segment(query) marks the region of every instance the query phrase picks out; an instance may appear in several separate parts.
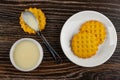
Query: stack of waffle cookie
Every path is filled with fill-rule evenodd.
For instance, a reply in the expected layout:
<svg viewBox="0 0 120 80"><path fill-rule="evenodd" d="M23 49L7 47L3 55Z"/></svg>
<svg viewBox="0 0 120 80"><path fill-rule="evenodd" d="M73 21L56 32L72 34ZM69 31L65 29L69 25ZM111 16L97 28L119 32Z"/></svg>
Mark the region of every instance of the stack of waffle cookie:
<svg viewBox="0 0 120 80"><path fill-rule="evenodd" d="M106 29L104 25L100 22L96 20L92 20L88 21L82 24L79 32L73 36L71 42L71 46L73 53L77 56L81 58L87 58L91 57L96 54L97 50L98 50L98 46L103 43L106 37Z"/></svg>

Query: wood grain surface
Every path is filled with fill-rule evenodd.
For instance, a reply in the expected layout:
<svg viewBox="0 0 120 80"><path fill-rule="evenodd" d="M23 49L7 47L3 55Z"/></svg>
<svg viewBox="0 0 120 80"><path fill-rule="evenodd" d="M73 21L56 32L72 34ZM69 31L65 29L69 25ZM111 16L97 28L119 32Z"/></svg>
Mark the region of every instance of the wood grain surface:
<svg viewBox="0 0 120 80"><path fill-rule="evenodd" d="M43 80L41 79L48 80L120 80L120 0L65 0L16 0L0 0L0 80ZM77 12L82 11L84 10L94 10L100 12L104 14L112 21L115 26L117 33L118 38L117 47L112 57L105 63L104 64L97 67L89 68L81 67L76 65L69 61L67 57L64 54L61 48L60 43L60 35L61 29L64 23L69 17ZM41 8L44 12L46 15L47 19L47 23L46 28L43 32L44 35L57 52L59 53L63 60L63 63L59 64L54 63L54 61L49 52L44 48L44 58L42 64L36 69L30 72L21 72L15 69L12 65L9 58L9 51L13 43L17 40L21 38L31 38L35 39L40 42L43 47L44 47L43 43L41 39L34 35L30 35L26 33L25 34L21 28L20 29L19 19L20 13L25 9L30 7L34 7Z"/></svg>

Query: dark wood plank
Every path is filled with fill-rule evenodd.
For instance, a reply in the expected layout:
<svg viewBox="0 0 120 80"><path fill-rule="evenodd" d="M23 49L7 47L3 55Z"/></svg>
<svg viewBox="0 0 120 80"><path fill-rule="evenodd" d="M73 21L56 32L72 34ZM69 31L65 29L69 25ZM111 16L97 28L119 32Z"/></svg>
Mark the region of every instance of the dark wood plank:
<svg viewBox="0 0 120 80"><path fill-rule="evenodd" d="M120 10L120 0L70 0L34 0L4 0L0 1L0 79L3 80L12 80L10 79L17 80L25 80L30 79L34 80L34 79L38 80L45 79L52 79L78 80L120 80L120 14L119 16ZM60 35L61 29L64 23L69 17L75 13L84 10L95 10L100 12L106 15L113 23L114 24L117 31L118 41L116 51L115 51L113 56L105 63L104 64L97 67L89 68L81 67L74 64L68 60L62 51L61 47L60 46ZM25 9L30 7L35 7L40 8L45 12L47 19L47 23L46 28L43 32L47 39L50 43L62 57L63 61L63 63L59 64L55 64L54 61L48 51L44 48L44 59L42 63L37 69L27 73L21 72L15 69L10 62L9 57L9 51L12 44L17 40L24 37L28 37L33 38L40 42L43 47L43 42L38 38L34 35L30 35L26 33L24 33L20 27L19 23L19 19L20 13Z"/></svg>

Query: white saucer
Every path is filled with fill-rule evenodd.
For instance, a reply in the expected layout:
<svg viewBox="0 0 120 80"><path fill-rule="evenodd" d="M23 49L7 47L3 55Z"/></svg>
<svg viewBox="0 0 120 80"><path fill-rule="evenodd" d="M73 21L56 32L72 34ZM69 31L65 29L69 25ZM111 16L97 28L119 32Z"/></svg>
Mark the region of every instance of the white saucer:
<svg viewBox="0 0 120 80"><path fill-rule="evenodd" d="M70 17L65 23L62 29L60 37L61 45L64 52L68 59L74 63L80 66L88 67L92 67L100 65L107 61L112 55L114 52L116 47L117 41L117 36L116 31L113 24L112 23L106 16L98 12L94 11L81 11L83 12L79 12ZM80 28L81 24L82 24L87 21L89 20L97 20L103 23L106 27L107 31L107 35L106 39L103 44L99 46L99 50L97 51L96 55L90 58L85 59L79 58L76 56L74 54L71 49L70 43L71 43L72 36L78 32Z"/></svg>

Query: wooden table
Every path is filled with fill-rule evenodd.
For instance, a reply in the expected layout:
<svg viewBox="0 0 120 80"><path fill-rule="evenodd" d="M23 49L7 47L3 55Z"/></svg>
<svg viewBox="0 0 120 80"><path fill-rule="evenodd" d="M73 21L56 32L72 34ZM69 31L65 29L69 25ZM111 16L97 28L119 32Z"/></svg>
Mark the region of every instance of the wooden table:
<svg viewBox="0 0 120 80"><path fill-rule="evenodd" d="M28 79L37 80L48 79L55 80L53 79L59 80L57 79L66 80L120 80L120 0L70 0L63 1L61 0L34 0L1 0L0 3L0 80L21 80ZM100 12L104 14L112 21L115 26L117 33L118 38L117 47L112 57L105 63L104 64L97 67L89 68L81 67L76 65L69 61L67 57L64 54L61 48L60 43L60 35L61 29L64 23L69 17L77 12L82 11L84 10L94 10ZM9 51L13 43L17 40L21 38L31 38L35 39L40 42L43 47L44 47L43 43L41 39L34 35L30 35L26 33L25 34L21 28L20 29L19 19L20 13L25 9L30 7L34 7L41 8L44 12L46 15L47 19L47 23L46 28L43 32L44 35L57 52L59 53L63 60L63 63L59 64L54 63L54 61L49 52L44 48L44 58L42 64L36 69L30 72L21 72L15 69L12 65L9 58Z"/></svg>

